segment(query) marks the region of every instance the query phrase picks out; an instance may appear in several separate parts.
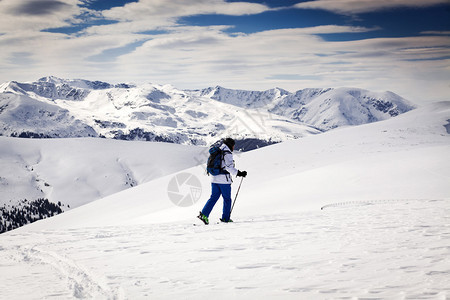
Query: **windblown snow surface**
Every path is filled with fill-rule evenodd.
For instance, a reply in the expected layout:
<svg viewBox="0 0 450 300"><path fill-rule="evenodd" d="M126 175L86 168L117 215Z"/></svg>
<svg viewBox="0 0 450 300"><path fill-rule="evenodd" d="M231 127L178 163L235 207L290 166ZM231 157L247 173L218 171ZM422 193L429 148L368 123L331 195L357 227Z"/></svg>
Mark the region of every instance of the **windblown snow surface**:
<svg viewBox="0 0 450 300"><path fill-rule="evenodd" d="M447 299L450 295L450 136L446 128L450 119L450 102L423 107L389 120L355 127L344 128L235 155L237 167L250 173L243 181L233 213L234 223L216 224L223 205L219 201L210 217L212 225L202 226L195 217L209 196L209 179L200 165L162 177L71 210L63 214L0 235L0 299L196 299L200 298L232 299ZM181 173L200 181L201 200L190 206L182 207L172 204L169 191L173 191L172 180L182 178ZM179 193L188 195L193 184L178 182ZM240 182L238 178L233 185L233 196Z"/></svg>

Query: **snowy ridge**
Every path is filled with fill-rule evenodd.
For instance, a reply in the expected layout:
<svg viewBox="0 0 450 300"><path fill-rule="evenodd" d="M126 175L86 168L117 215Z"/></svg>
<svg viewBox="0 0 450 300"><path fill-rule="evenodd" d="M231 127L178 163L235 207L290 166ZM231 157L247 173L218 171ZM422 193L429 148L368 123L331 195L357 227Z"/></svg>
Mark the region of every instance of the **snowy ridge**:
<svg viewBox="0 0 450 300"><path fill-rule="evenodd" d="M415 107L399 96L391 92L377 93L361 89L340 88L323 90L313 89L309 89L297 92L294 96L287 97L270 111L276 113L292 118L296 120L301 120L306 123L311 124L323 130L328 130L345 126L359 125L369 123L385 120L410 110Z"/></svg>
<svg viewBox="0 0 450 300"><path fill-rule="evenodd" d="M359 125L388 119L415 108L414 104L391 92L378 93L356 88L320 89L305 89L292 93L278 88L262 92L235 90L226 89L219 86L202 90L201 95L226 103L241 107L264 108L271 113L287 117L292 120L296 120L324 130L328 130L344 126Z"/></svg>
<svg viewBox="0 0 450 300"><path fill-rule="evenodd" d="M288 91L278 88L272 89L265 91L253 91L237 90L227 89L219 86L215 86L217 87L204 89L201 92L201 96L205 96L218 101L225 103L231 104L237 106L251 108L260 108L268 106L276 99L280 99L290 94Z"/></svg>
<svg viewBox="0 0 450 300"><path fill-rule="evenodd" d="M209 145L220 137L231 135L249 145L243 150L251 150L259 146L302 137L339 127L369 123L387 119L413 109L415 106L399 96L389 92L378 93L352 88L330 89L306 89L293 93L277 88L265 91L248 91L227 89L219 86L198 91L179 90L169 85L146 84L138 86L126 84L112 85L101 81L69 80L52 77L45 77L35 82L29 83L8 82L0 85L0 134L6 136L16 136L25 135L49 137L74 136L78 137L93 136L131 140L162 141L193 145ZM73 120L90 128L89 132L60 133L56 134L50 130L56 124L45 125L46 110L55 111L42 103L54 105L67 112ZM33 104L41 114L32 115L27 120L11 118L10 108L11 94L27 97L28 106L34 100ZM31 133L26 125L31 119L39 119ZM63 128L68 118L60 118L60 123L57 127ZM70 126L65 131L72 131Z"/></svg>
<svg viewBox="0 0 450 300"><path fill-rule="evenodd" d="M81 79L73 80L68 80L59 78L52 76L40 78L38 81L30 83L22 83L14 81L4 83L0 85L0 93L12 93L24 95L28 95L34 98L42 98L50 100L62 99L76 101L81 101L89 94L91 90L97 90L115 88L127 88L132 87L132 85L122 84L113 85L105 82L97 81L90 81Z"/></svg>

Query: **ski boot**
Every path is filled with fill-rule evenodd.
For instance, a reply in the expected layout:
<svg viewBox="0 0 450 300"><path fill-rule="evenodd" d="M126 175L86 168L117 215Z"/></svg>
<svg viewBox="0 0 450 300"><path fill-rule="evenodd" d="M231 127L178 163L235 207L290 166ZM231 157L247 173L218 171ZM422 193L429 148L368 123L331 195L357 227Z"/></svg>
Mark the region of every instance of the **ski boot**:
<svg viewBox="0 0 450 300"><path fill-rule="evenodd" d="M232 219L228 219L228 220L220 218L220 221L224 223L231 223L234 221Z"/></svg>
<svg viewBox="0 0 450 300"><path fill-rule="evenodd" d="M210 224L209 223L208 217L201 212L200 212L198 216L196 217L198 218L206 225Z"/></svg>

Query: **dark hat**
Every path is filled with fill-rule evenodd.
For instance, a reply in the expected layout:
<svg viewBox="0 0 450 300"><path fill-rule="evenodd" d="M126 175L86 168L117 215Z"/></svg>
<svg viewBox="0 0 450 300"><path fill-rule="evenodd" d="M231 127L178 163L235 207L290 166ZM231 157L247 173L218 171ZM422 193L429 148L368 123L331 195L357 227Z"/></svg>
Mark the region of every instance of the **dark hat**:
<svg viewBox="0 0 450 300"><path fill-rule="evenodd" d="M232 149L233 148L235 144L235 140L231 138L227 138L223 140L223 143L228 146L228 148Z"/></svg>

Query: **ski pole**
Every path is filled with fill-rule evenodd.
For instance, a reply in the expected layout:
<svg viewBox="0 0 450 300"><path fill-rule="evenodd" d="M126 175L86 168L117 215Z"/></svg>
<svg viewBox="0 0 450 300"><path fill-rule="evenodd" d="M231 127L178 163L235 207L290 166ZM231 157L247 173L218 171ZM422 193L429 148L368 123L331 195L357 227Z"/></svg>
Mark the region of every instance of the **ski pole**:
<svg viewBox="0 0 450 300"><path fill-rule="evenodd" d="M233 210L238 194L242 183L244 178L245 177L242 177L237 191L236 194L235 198L232 205L230 212L230 216L231 218L231 214Z"/></svg>

